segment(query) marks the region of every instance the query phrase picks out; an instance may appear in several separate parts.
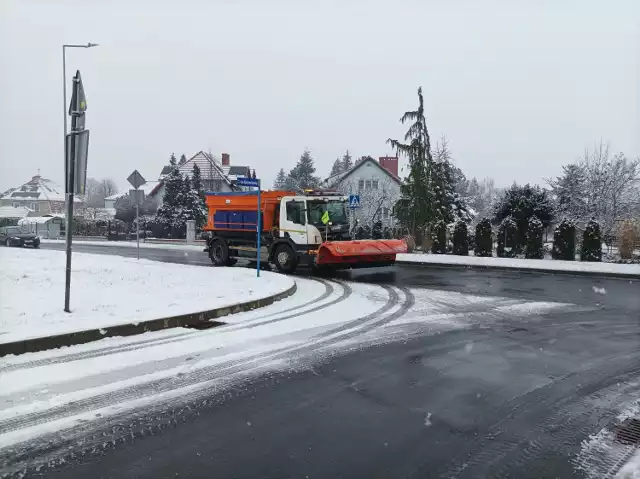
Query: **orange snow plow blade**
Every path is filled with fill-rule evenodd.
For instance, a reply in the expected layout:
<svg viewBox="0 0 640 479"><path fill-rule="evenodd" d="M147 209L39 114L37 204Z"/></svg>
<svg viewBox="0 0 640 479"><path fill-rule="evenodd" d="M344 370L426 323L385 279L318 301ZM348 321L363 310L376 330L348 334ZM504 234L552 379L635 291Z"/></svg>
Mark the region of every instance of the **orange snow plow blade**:
<svg viewBox="0 0 640 479"><path fill-rule="evenodd" d="M405 242L401 240L354 240L351 241L324 242L319 247L316 259L316 264L336 267L357 268L362 267L385 266L390 265L395 263L397 253L407 253L407 246Z"/></svg>

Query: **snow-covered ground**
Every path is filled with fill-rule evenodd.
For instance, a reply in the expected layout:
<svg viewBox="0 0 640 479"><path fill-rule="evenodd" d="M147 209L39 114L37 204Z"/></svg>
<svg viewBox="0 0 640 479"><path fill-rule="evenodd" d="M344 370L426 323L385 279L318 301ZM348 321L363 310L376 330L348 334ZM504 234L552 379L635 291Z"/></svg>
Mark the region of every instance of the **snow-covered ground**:
<svg viewBox="0 0 640 479"><path fill-rule="evenodd" d="M194 251L202 252L204 249L204 244L196 244L192 245L184 244L156 243L147 243L140 241L140 248L155 249L168 249ZM111 241L81 240L73 238L75 243L86 245L114 247L127 247L136 248L137 246L136 241ZM41 239L41 243L59 244L64 245L66 240L60 239Z"/></svg>
<svg viewBox="0 0 640 479"><path fill-rule="evenodd" d="M83 330L137 322L218 308L278 294L293 286L291 277L263 271L260 278L256 278L255 271L242 268L206 268L111 256L77 253L73 254L71 286L71 313L64 313L65 254L61 251L11 248L0 248L1 273L0 280L0 343Z"/></svg>
<svg viewBox="0 0 640 479"><path fill-rule="evenodd" d="M615 479L640 479L640 450L638 450L628 463L620 470Z"/></svg>
<svg viewBox="0 0 640 479"><path fill-rule="evenodd" d="M110 338L83 345L2 358L0 366L0 457L7 454L14 457L30 448L46 447L48 456L30 455L41 460L55 461L65 450L56 451L50 447L62 438L82 447L107 447L119 437L98 435L93 437L91 432L119 424L127 428L142 416L174 408L184 410L194 403L265 371L309 368L329 355L375 342L396 340L399 333L405 338L416 328L425 328L434 335L442 331L470 327L507 317L524 319L555 311L584 310L581 306L554 302L544 303L494 296L477 296L445 291L295 277L297 294L263 308L230 316L225 319L231 323L214 329L197 331L179 328L123 338Z"/></svg>
<svg viewBox="0 0 640 479"><path fill-rule="evenodd" d="M397 255L397 261L447 265L455 265L510 268L519 269L540 269L559 272L582 272L610 274L640 275L640 264L620 264L608 263L576 262L556 260L541 260L506 258L484 257L410 253Z"/></svg>

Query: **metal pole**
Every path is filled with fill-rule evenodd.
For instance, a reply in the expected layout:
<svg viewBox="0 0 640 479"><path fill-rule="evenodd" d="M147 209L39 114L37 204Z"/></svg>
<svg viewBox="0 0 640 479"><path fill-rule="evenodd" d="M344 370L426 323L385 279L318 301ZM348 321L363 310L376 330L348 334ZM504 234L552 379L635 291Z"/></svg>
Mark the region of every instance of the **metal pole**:
<svg viewBox="0 0 640 479"><path fill-rule="evenodd" d="M64 312L70 312L70 292L71 270L72 242L72 226L73 212L74 194L75 172L75 136L71 136L68 161L68 169L69 173L68 178L67 211L66 217L67 223L66 253L65 300ZM72 118L71 123L72 135L75 133L77 121L76 105L72 111ZM74 88L77 88L76 79L74 76ZM65 138L65 147L66 145L66 136Z"/></svg>
<svg viewBox="0 0 640 479"><path fill-rule="evenodd" d="M65 151L66 147L66 136L68 132L67 129L67 120L66 85L66 47L64 44L62 47L63 52L62 56L63 60L63 105L64 127L64 135L63 139L64 143L63 153L65 156L65 164L67 159ZM68 178L65 179L68 180Z"/></svg>
<svg viewBox="0 0 640 479"><path fill-rule="evenodd" d="M260 180L258 180L258 185L257 204L258 208L257 219L257 277L260 277L261 257L261 231L262 227L261 214L261 197L260 184Z"/></svg>
<svg viewBox="0 0 640 479"><path fill-rule="evenodd" d="M136 189L136 196L135 200L136 204L136 231L137 251L137 258L139 261L139 208L138 193L138 189Z"/></svg>

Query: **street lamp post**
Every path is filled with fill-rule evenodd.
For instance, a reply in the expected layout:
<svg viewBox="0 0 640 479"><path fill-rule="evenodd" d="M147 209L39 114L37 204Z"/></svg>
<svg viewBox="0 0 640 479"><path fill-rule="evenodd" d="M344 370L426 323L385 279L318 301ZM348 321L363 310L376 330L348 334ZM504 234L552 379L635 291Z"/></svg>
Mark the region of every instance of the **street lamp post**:
<svg viewBox="0 0 640 479"><path fill-rule="evenodd" d="M66 94L66 48L91 48L99 45L92 43L85 44L63 44L62 49L63 87L63 105L64 125L63 148L65 171L65 193L67 205L67 214L73 214L73 204L68 204L72 201L73 195L73 190L74 186L67 175L68 175L71 168L67 164L67 155L66 150L68 129L67 120L67 107L68 109ZM67 254L66 279L67 286L65 290L65 311L70 313L69 304L69 294L70 266L70 257L72 233L71 228L72 218L67 218L66 244Z"/></svg>

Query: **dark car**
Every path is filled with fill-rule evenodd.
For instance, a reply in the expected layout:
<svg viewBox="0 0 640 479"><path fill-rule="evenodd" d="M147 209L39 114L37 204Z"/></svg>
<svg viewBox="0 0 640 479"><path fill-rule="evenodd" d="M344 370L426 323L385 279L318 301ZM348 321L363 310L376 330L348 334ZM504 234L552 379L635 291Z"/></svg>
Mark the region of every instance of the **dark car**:
<svg viewBox="0 0 640 479"><path fill-rule="evenodd" d="M35 248L38 248L40 244L40 239L37 235L25 231L18 227L0 227L0 244L7 246L18 246L22 247L27 246L31 246Z"/></svg>

